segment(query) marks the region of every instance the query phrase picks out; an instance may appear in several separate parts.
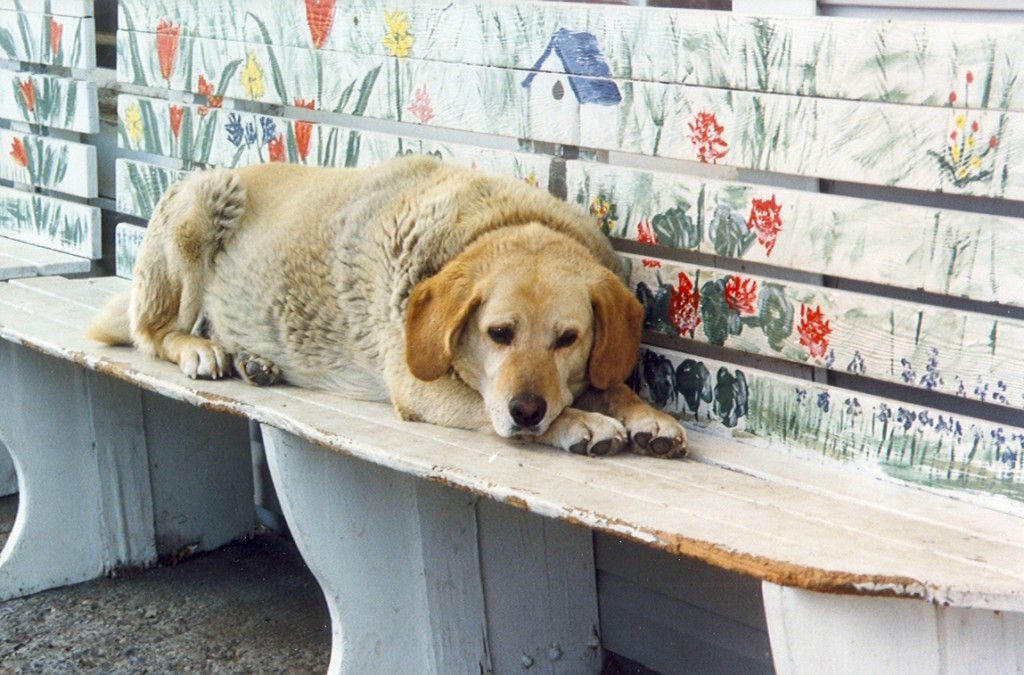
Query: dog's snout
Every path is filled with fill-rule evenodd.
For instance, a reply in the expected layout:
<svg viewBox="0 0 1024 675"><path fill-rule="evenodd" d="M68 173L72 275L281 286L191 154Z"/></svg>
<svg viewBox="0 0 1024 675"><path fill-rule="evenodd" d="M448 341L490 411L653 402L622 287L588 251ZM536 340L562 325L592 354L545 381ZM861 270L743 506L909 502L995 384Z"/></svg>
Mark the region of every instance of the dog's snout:
<svg viewBox="0 0 1024 675"><path fill-rule="evenodd" d="M515 423L522 428L528 428L533 427L540 423L547 411L547 403L543 398L534 394L520 394L513 397L509 403L509 413Z"/></svg>

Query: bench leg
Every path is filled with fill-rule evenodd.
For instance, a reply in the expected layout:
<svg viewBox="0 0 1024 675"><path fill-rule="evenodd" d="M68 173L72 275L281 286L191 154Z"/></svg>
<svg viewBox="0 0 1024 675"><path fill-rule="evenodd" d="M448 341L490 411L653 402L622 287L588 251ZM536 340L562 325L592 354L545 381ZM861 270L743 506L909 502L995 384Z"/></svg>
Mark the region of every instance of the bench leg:
<svg viewBox="0 0 1024 675"><path fill-rule="evenodd" d="M253 507L246 423L238 422L241 436L236 460L224 461L221 450L210 439L223 439L224 420L192 415L183 420L172 402L142 392L137 387L10 343L0 343L0 382L4 382L5 400L0 409L0 440L8 449L18 477L19 506L15 524L0 556L0 600L99 577L123 566L152 565L159 553L175 551L185 540L207 550L251 533Z"/></svg>
<svg viewBox="0 0 1024 675"><path fill-rule="evenodd" d="M17 493L18 489L17 484L17 477L12 458L4 445L0 441L0 497L8 496Z"/></svg>
<svg viewBox="0 0 1024 675"><path fill-rule="evenodd" d="M763 594L775 668L780 675L854 672L924 674L943 672L1011 673L1024 671L1024 613L941 607L920 600L832 595L763 583Z"/></svg>
<svg viewBox="0 0 1024 675"><path fill-rule="evenodd" d="M288 525L306 561L322 586L332 617L333 640L330 673L397 672L440 673L491 672L570 673L600 672L602 654L596 634L598 623L591 534L587 530L554 521L315 446L288 433L264 425L263 432L270 469Z"/></svg>

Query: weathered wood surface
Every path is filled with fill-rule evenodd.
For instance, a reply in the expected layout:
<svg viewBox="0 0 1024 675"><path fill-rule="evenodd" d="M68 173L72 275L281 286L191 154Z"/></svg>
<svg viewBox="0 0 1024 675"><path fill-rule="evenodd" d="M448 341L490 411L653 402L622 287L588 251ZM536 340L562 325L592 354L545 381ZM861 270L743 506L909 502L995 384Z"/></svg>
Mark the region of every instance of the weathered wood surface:
<svg viewBox="0 0 1024 675"><path fill-rule="evenodd" d="M85 3L75 2L60 3L47 14L44 3L27 3L20 6L16 3L6 2L0 8L0 56L9 60L61 67L84 69L95 69L95 23L90 11L86 11ZM58 10L67 10L68 14L59 14Z"/></svg>
<svg viewBox="0 0 1024 675"><path fill-rule="evenodd" d="M0 186L0 236L16 239L23 242L86 258L97 259L101 257L100 208Z"/></svg>
<svg viewBox="0 0 1024 675"><path fill-rule="evenodd" d="M1024 609L1024 517L1019 504L990 499L982 506L896 485L843 467L797 459L745 438L705 434L697 449L698 462L655 462L635 455L594 462L548 449L471 433L397 421L388 406L349 401L327 393L282 387L255 389L236 381L202 382L187 380L173 365L150 359L130 350L100 347L83 338L83 326L108 293L94 290L101 284L45 278L0 286L0 337L208 409L242 414L318 444L382 466L484 495L550 517L566 520L783 585L829 592L923 598L937 603L1019 611ZM124 280L102 281L124 289Z"/></svg>
<svg viewBox="0 0 1024 675"><path fill-rule="evenodd" d="M709 180L690 175L640 170L583 161L570 161L566 169L567 199L598 217L604 230L613 237L652 244L668 249L688 251L906 289L1024 307L1024 285L1017 283L1019 265L1017 251L1024 250L1024 219L1000 217L962 211L836 196L764 185Z"/></svg>
<svg viewBox="0 0 1024 675"><path fill-rule="evenodd" d="M84 273L90 271L91 263L87 259L32 245L0 236L0 282L10 279L57 274L67 274Z"/></svg>
<svg viewBox="0 0 1024 675"><path fill-rule="evenodd" d="M633 255L623 257L629 271L629 284L645 307L645 328L660 333L834 370L1018 409L1024 408L1024 368L1019 355L1019 345L1024 343L1024 322L1003 317L851 292Z"/></svg>
<svg viewBox="0 0 1024 675"><path fill-rule="evenodd" d="M8 151L0 164L0 178L14 182L28 184L86 198L96 197L98 193L95 146L60 140L38 135L2 130L0 134L0 146Z"/></svg>
<svg viewBox="0 0 1024 675"><path fill-rule="evenodd" d="M538 67L552 72L570 68L574 58L591 55L593 46L578 34L593 35L611 77L641 81L680 83L709 87L871 101L902 102L940 107L949 103L951 91L963 102L962 84L970 71L977 95L967 102L973 107L1024 110L1024 86L1017 77L1016 60L1024 44L1024 30L1016 25L748 16L716 12L541 2L485 2L452 3L445 0L361 0L338 5L334 0L283 5L273 0L218 3L172 0L129 0L121 3L120 29L141 32L179 31L202 38L381 56L390 56L528 70L538 66L538 58L550 47L556 56Z"/></svg>
<svg viewBox="0 0 1024 675"><path fill-rule="evenodd" d="M96 83L51 75L5 70L0 70L0 116L10 120L92 134L99 132L99 121L97 91Z"/></svg>
<svg viewBox="0 0 1024 675"><path fill-rule="evenodd" d="M949 72L944 106L830 99L814 95L793 95L746 91L595 75L530 74L522 70L423 59L413 48L394 47L395 54L334 52L263 41L238 42L193 36L166 22L154 32L125 30L119 33L119 79L135 84L284 105L310 104L321 110L512 137L862 183L994 197L1022 198L1024 177L1014 170L1015 158L1024 152L1024 112L964 108L964 102L1010 94L1015 88L1015 75L1007 82L981 81L972 73ZM398 43L431 34L432 26L411 27L406 21L389 34ZM270 19L250 10L244 22L265 28ZM508 40L522 49L513 23Z"/></svg>
<svg viewBox="0 0 1024 675"><path fill-rule="evenodd" d="M118 100L121 123L119 138L122 147L203 165L240 166L271 161L283 161L322 166L367 166L401 155L424 154L514 176L539 187L547 187L550 159L545 156L450 142L398 136L303 120L297 108L291 117L234 111L195 104L175 104L165 100L121 95ZM118 165L118 188L119 210L136 215L148 214L168 184L182 177L182 173L160 167L150 167L136 161L121 160Z"/></svg>

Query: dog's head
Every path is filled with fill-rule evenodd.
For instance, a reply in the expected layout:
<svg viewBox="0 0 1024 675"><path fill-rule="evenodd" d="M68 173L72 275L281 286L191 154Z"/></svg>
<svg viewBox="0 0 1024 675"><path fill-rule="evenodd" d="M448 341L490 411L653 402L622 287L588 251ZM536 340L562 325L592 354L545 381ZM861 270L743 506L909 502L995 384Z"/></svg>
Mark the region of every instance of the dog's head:
<svg viewBox="0 0 1024 675"><path fill-rule="evenodd" d="M641 337L642 307L612 271L600 265L581 244L539 225L528 225L487 234L446 265L439 273L416 285L409 299L406 320L406 361L412 375L427 382L443 376L450 370L480 394L494 430L501 436L539 436L588 385L602 390L625 380L632 370Z"/></svg>

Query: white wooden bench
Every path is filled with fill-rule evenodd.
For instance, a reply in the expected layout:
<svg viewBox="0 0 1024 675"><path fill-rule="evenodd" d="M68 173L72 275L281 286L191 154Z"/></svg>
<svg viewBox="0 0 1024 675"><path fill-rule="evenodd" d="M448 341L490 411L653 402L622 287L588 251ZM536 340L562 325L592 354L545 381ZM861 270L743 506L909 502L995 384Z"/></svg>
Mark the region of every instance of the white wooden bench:
<svg viewBox="0 0 1024 675"><path fill-rule="evenodd" d="M1016 218L1024 184L1014 159L1022 152L1024 86L1015 75L1024 26L740 16L726 13L537 2L452 3L440 0L316 2L121 0L118 77L154 95L120 97L121 143L137 155L118 164L119 209L144 219L167 184L196 165L275 161L362 165L407 152L426 152L516 175L590 209L630 263L630 282L647 308L647 333L635 380L642 393L689 424L694 461L668 462L629 455L596 461L471 433L398 421L387 407L285 386L254 390L237 381L190 382L169 364L89 343L81 332L95 307L127 280L31 279L0 287L0 377L23 402L47 411L46 425L16 409L0 411L0 433L17 461L23 496L18 525L0 559L0 598L150 559L168 544L210 546L246 529L248 421L257 422L289 527L325 592L335 633L331 670L351 672L598 672L604 648L665 672L1013 672L1024 667L1024 363L1014 351L1024 335L1024 293L1015 253L1024 249L1024 220ZM119 268L129 275L137 225L119 229ZM59 534L89 521L90 549L59 550L80 538ZM82 494L70 519L49 495ZM230 437L193 439L192 427L213 432L236 425Z"/></svg>
<svg viewBox="0 0 1024 675"><path fill-rule="evenodd" d="M83 134L99 133L97 86L90 76L95 68L95 25L91 0L67 0L45 3L41 0L0 2L0 158L0 280L41 275L86 273L92 269L93 260L100 258L100 209L85 201L98 195L95 147L81 142ZM16 491L13 467L5 449L0 444L0 497Z"/></svg>

